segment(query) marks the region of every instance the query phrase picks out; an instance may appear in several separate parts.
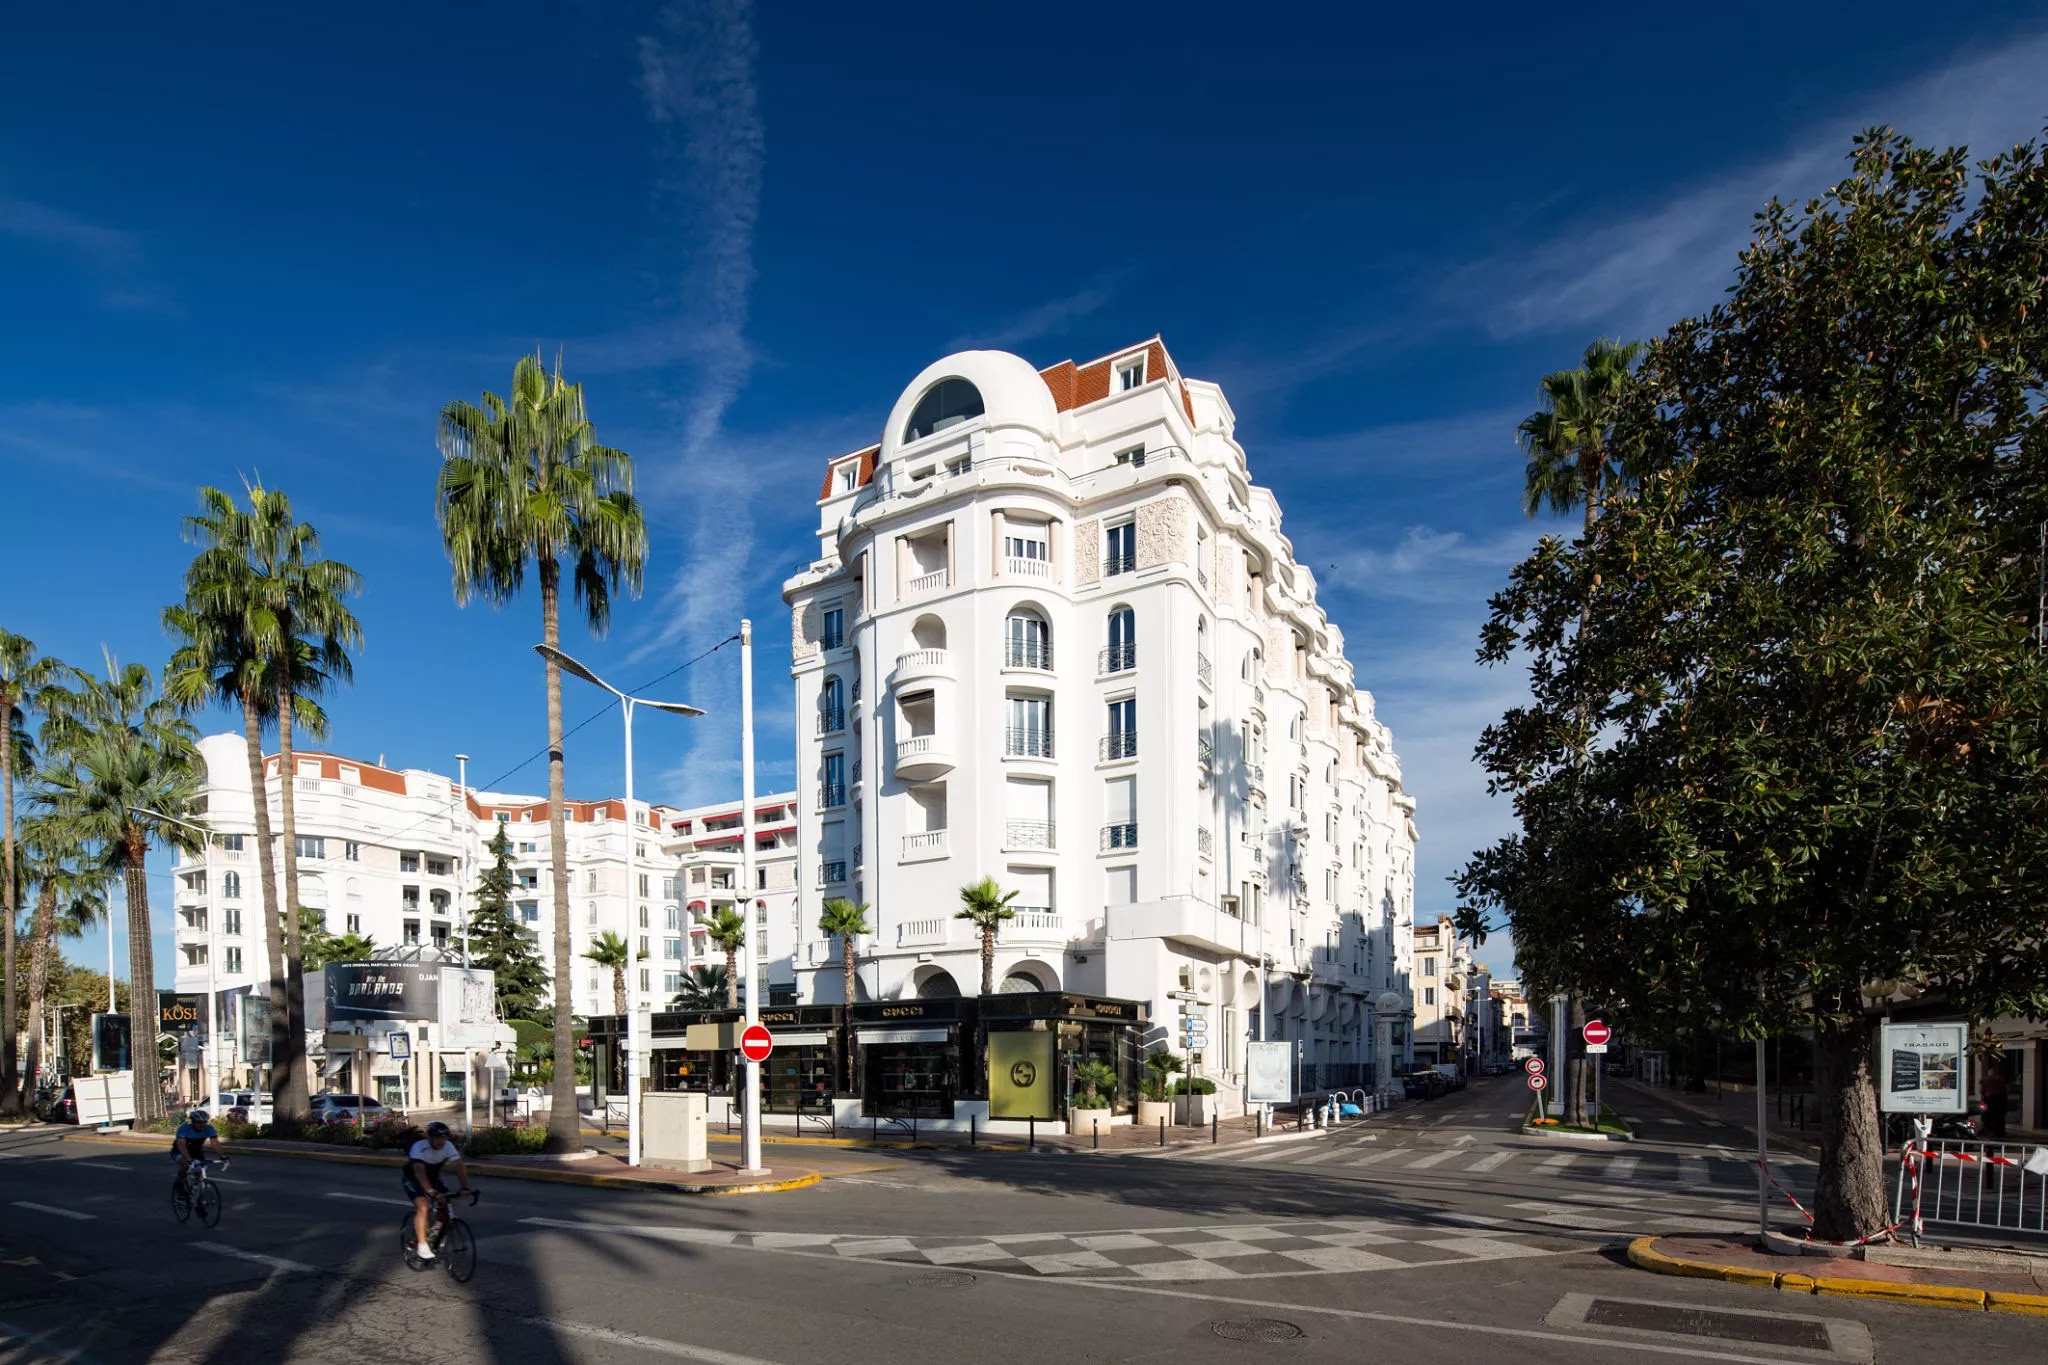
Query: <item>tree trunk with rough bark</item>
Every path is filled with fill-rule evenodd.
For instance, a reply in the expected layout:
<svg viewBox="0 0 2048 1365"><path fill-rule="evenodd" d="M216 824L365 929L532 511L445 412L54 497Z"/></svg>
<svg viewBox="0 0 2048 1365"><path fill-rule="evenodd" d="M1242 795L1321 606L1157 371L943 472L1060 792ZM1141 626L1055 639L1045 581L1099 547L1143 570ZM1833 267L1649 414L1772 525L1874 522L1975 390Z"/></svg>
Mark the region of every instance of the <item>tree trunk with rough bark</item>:
<svg viewBox="0 0 2048 1365"><path fill-rule="evenodd" d="M1567 1012L1565 1099L1567 1124L1590 1127L1588 1108L1589 1100L1590 1058L1583 1053L1583 1030L1587 1017L1583 999L1575 994L1569 998Z"/></svg>
<svg viewBox="0 0 2048 1365"><path fill-rule="evenodd" d="M1814 1237L1831 1241L1845 1241L1870 1236L1889 1224L1875 1084L1871 1069L1870 1027L1859 1019L1851 1025L1818 1031L1815 1041L1815 1093L1821 1109L1820 1157L1814 1187Z"/></svg>
<svg viewBox="0 0 2048 1365"><path fill-rule="evenodd" d="M0 841L4 846L4 886L0 886L0 939L0 958L5 958L0 977L0 1117L17 1117L25 1110L22 1087L17 1071L16 1040L16 926L18 910L16 872L16 838L13 781L13 703L11 697L0 692L0 806L4 806L4 836Z"/></svg>
<svg viewBox="0 0 2048 1365"><path fill-rule="evenodd" d="M282 923L278 911L278 882L261 741L261 715L259 701L253 689L245 688L242 696L246 754L252 797L253 825L267 973L267 992L274 1115L280 1121L304 1120L305 1111L285 1108L286 1092L277 1079L276 1059L284 1054L288 1019L285 991L286 977Z"/></svg>
<svg viewBox="0 0 2048 1365"><path fill-rule="evenodd" d="M981 994L985 996L994 993L994 973L996 938L996 932L992 926L983 928L981 948L982 971Z"/></svg>
<svg viewBox="0 0 2048 1365"><path fill-rule="evenodd" d="M854 1002L856 987L856 970L854 936L846 933L842 938L842 961L844 996L845 1003L849 1005Z"/></svg>
<svg viewBox="0 0 2048 1365"><path fill-rule="evenodd" d="M29 1034L23 1080L24 1107L32 1097L31 1090L49 1048L44 1021L44 1013L47 997L49 958L55 930L57 895L53 885L45 883L39 890L30 941L30 967L27 996Z"/></svg>
<svg viewBox="0 0 2048 1365"><path fill-rule="evenodd" d="M127 906L130 990L130 1021L135 1115L138 1121L161 1118L165 1113L158 1056L152 938L145 863L148 838L146 830L138 826L127 826L123 841L123 871Z"/></svg>
<svg viewBox="0 0 2048 1365"><path fill-rule="evenodd" d="M556 1062L551 1083L551 1098L546 1151L557 1154L582 1151L581 1118L576 1108L573 1021L573 970L572 916L565 830L566 799L560 669L551 657L545 661L551 873L553 900L553 1046ZM559 563L551 550L539 554L544 643L551 649L559 648Z"/></svg>
<svg viewBox="0 0 2048 1365"><path fill-rule="evenodd" d="M728 1009L738 1009L737 947L725 949L727 973L726 982Z"/></svg>
<svg viewBox="0 0 2048 1365"><path fill-rule="evenodd" d="M273 1031L273 1076L275 1100L280 1115L303 1116L310 1112L310 1085L306 1070L306 1025L302 948L298 911L299 897L294 790L295 774L292 707L294 699L289 682L281 682L276 693L278 706L281 849L284 881L279 912L283 936L285 1029L282 1038L283 1052L276 1051L278 1035Z"/></svg>

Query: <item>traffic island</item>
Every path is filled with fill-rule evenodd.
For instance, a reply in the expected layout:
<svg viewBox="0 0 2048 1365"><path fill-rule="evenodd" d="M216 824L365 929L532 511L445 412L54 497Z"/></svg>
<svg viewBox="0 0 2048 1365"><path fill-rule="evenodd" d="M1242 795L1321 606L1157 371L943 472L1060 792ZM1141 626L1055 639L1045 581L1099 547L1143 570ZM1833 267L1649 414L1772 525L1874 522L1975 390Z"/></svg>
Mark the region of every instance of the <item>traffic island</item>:
<svg viewBox="0 0 2048 1365"><path fill-rule="evenodd" d="M1521 1130L1526 1135L1563 1140L1589 1142L1632 1142L1636 1137L1624 1118L1610 1106L1603 1104L1597 1122L1591 1126L1568 1125L1555 1118L1541 1115L1538 1107L1533 1104Z"/></svg>
<svg viewBox="0 0 2048 1365"><path fill-rule="evenodd" d="M1928 1248L1863 1247L1856 1256L1805 1263L1810 1269L1786 1269L1787 1260L1750 1239L1700 1234L1636 1237L1627 1248L1631 1263L1658 1274L1717 1280L1792 1293L1852 1297L1918 1305L2018 1313L2048 1317L2048 1255Z"/></svg>

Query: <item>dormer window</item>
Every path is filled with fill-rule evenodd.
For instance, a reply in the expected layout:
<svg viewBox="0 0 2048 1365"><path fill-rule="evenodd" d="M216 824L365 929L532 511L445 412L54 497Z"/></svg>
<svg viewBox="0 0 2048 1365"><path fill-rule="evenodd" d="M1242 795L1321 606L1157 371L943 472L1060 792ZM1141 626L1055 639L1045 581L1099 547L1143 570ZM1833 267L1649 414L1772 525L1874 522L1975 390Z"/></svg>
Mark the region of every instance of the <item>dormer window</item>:
<svg viewBox="0 0 2048 1365"><path fill-rule="evenodd" d="M979 389L965 379L952 378L941 381L926 392L916 405L908 421L904 435L904 442L914 442L982 415L986 411Z"/></svg>
<svg viewBox="0 0 2048 1365"><path fill-rule="evenodd" d="M1117 362L1115 369L1117 391L1122 392L1141 387L1146 381L1146 357L1142 354Z"/></svg>
<svg viewBox="0 0 2048 1365"><path fill-rule="evenodd" d="M842 494L854 491L858 477L858 461L850 461L840 466L837 472L837 489Z"/></svg>

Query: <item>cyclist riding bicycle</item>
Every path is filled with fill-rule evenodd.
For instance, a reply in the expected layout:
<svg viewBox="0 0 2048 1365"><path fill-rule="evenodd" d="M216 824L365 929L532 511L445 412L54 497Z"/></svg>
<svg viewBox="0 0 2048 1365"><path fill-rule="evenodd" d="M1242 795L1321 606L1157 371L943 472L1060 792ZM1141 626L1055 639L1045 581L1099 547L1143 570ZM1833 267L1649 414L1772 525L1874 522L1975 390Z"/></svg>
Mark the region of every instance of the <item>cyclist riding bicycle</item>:
<svg viewBox="0 0 2048 1365"><path fill-rule="evenodd" d="M426 1126L426 1137L412 1144L404 1167L402 1185L414 1208L415 1246L412 1253L423 1261L434 1260L435 1254L428 1238L429 1212L433 1194L448 1195L441 1179L441 1167L452 1164L460 1183L460 1192L472 1193L462 1155L452 1142L448 1125L435 1120Z"/></svg>
<svg viewBox="0 0 2048 1365"><path fill-rule="evenodd" d="M195 1160L206 1160L209 1155L216 1160L224 1160L219 1144L220 1136L205 1109L193 1109L176 1131L172 1150L177 1162L177 1173L173 1192L185 1190L189 1166Z"/></svg>

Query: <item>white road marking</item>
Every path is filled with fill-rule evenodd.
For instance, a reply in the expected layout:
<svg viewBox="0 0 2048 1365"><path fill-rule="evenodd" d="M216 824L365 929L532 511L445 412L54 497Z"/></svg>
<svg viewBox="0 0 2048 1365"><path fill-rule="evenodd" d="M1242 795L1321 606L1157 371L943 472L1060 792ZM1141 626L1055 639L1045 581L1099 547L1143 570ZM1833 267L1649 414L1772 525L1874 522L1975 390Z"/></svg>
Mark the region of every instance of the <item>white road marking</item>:
<svg viewBox="0 0 2048 1365"><path fill-rule="evenodd" d="M1551 1156L1538 1163L1537 1169L1541 1171L1549 1171L1560 1172L1566 1169L1579 1159L1579 1154L1573 1153L1566 1153Z"/></svg>
<svg viewBox="0 0 2048 1365"><path fill-rule="evenodd" d="M136 1166L92 1161L78 1160L71 1163L76 1166L104 1170L116 1171L125 1173L143 1169Z"/></svg>
<svg viewBox="0 0 2048 1365"><path fill-rule="evenodd" d="M13 1206L16 1207L81 1221L94 1220L98 1215L27 1201L13 1201Z"/></svg>
<svg viewBox="0 0 2048 1365"><path fill-rule="evenodd" d="M1346 1165L1352 1167L1363 1167L1404 1154L1407 1149L1397 1148L1387 1148L1372 1151L1347 1162Z"/></svg>
<svg viewBox="0 0 2048 1365"><path fill-rule="evenodd" d="M1629 1179L1640 1164L1640 1158L1629 1156L1613 1157L1602 1172L1602 1178L1619 1181Z"/></svg>
<svg viewBox="0 0 2048 1365"><path fill-rule="evenodd" d="M1704 1158L1692 1155L1680 1155L1678 1163L1678 1178L1682 1184L1697 1185L1711 1183Z"/></svg>
<svg viewBox="0 0 2048 1365"><path fill-rule="evenodd" d="M637 1349L652 1354L701 1362L707 1365L774 1365L762 1358L746 1356L714 1348L661 1339L621 1330L552 1317L532 1317L520 1319L523 1323L544 1330Z"/></svg>
<svg viewBox="0 0 2048 1365"><path fill-rule="evenodd" d="M1454 1145L1462 1146L1473 1143L1476 1139L1474 1135L1467 1133L1459 1136L1453 1139Z"/></svg>
<svg viewBox="0 0 2048 1365"><path fill-rule="evenodd" d="M1312 1154L1301 1158L1291 1164L1299 1166L1309 1166L1330 1160L1344 1154L1340 1149L1331 1149Z"/></svg>
<svg viewBox="0 0 2048 1365"><path fill-rule="evenodd" d="M324 1198L385 1205L393 1205L408 1208L413 1207L410 1200L392 1196L382 1196L366 1195L347 1192L327 1192Z"/></svg>
<svg viewBox="0 0 2048 1365"><path fill-rule="evenodd" d="M1450 1159L1456 1152L1447 1150L1424 1156L1408 1164L1404 1169L1413 1170L1430 1168Z"/></svg>
<svg viewBox="0 0 2048 1365"><path fill-rule="evenodd" d="M1512 1151L1503 1151L1480 1159L1465 1169L1469 1172L1476 1173L1494 1170L1508 1162L1516 1153Z"/></svg>
<svg viewBox="0 0 2048 1365"><path fill-rule="evenodd" d="M73 1362L91 1362L93 1358L83 1353L56 1345L50 1337L10 1323L0 1322L0 1342L11 1340L20 1341L37 1348L42 1356Z"/></svg>
<svg viewBox="0 0 2048 1365"><path fill-rule="evenodd" d="M1249 1164L1273 1160L1289 1154L1290 1148L1283 1146L1277 1146L1268 1151L1256 1153L1243 1158L1239 1164Z"/></svg>
<svg viewBox="0 0 2048 1365"><path fill-rule="evenodd" d="M265 1266L277 1271L301 1273L317 1273L317 1267L305 1263L243 1250L223 1244L210 1242L193 1242L192 1246L198 1249L235 1259Z"/></svg>

